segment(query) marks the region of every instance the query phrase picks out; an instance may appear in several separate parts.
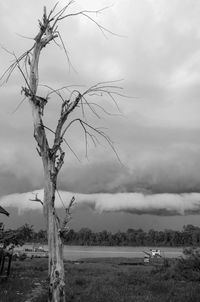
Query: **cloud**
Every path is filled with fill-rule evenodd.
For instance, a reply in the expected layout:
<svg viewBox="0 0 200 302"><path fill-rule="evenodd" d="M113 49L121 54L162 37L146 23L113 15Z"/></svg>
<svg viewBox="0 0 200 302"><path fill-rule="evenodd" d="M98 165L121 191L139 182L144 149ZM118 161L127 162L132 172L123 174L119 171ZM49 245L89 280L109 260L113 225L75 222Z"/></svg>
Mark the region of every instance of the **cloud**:
<svg viewBox="0 0 200 302"><path fill-rule="evenodd" d="M103 80L125 79L120 85L125 86L125 93L138 98L126 99L118 98L118 102L124 117L106 117L102 112L102 119L97 121L88 114L94 126L103 126L109 128L110 137L116 142L115 146L124 165L123 167L114 160L114 155L104 141L98 149L89 144L89 162L85 158L85 141L78 127L73 128L66 138L81 160L78 164L75 158L66 147L65 165L59 178L59 188L64 191L88 194L100 193L125 194L137 192L151 194L168 193L174 194L200 192L200 148L199 137L200 121L199 117L200 107L199 99L200 93L198 80L200 76L200 54L199 50L200 22L199 15L200 3L194 0L182 1L128 0L124 1L116 1L115 5L97 17L99 22L115 32L127 36L123 38L109 36L105 40L94 24L83 18L75 18L63 22L60 29L72 62L78 72L69 71L64 53L58 47L49 46L42 52L40 70L40 81L50 85L54 88L73 83L90 85ZM0 135L1 142L0 159L0 196L15 192L23 193L43 186L42 179L42 165L35 150L30 109L26 100L15 114L11 114L21 99L20 91L22 83L20 76L16 71L1 92ZM1 43L10 50L19 54L30 47L33 41L19 37L16 33L34 37L38 29L37 19L41 17L43 3L23 0L18 3L8 0L5 2L1 1L0 8ZM54 119L59 108L57 100L52 98L48 103L48 114L44 123L55 129ZM111 1L83 0L78 2L76 8L94 9L111 4ZM10 61L10 55L1 49L2 71L6 68ZM110 112L117 109L101 99L99 104ZM17 198L28 200L28 196L20 194ZM47 0L47 7L52 7L52 1ZM130 208L135 212L140 210L136 208ZM40 88L40 93L44 94L44 90ZM161 213L164 209L155 209ZM27 208L27 201L22 205ZM59 5L65 4L62 0Z"/></svg>
<svg viewBox="0 0 200 302"><path fill-rule="evenodd" d="M87 206L100 213L103 212L125 212L138 215L147 214L162 216L185 215L189 214L194 215L200 214L200 193L169 194L164 193L162 194L152 194L132 193L102 194L77 194L70 192L61 191L60 194L62 201L62 203L57 193L56 200L56 206L62 209L64 201L66 208L72 197L75 196L76 204L77 207L83 207ZM34 194L37 193L39 199L43 200L43 190L36 190L38 191L19 194L12 194L4 196L0 199L0 202L3 207L17 207L19 211L19 214L25 211L38 209L42 210L42 205L38 202L30 201L30 199L34 199Z"/></svg>
<svg viewBox="0 0 200 302"><path fill-rule="evenodd" d="M122 162L127 165L123 166L111 158L111 154L107 151L106 158L102 150L98 152L98 160L91 158L91 160L82 164L72 165L64 168L59 178L59 188L63 190L71 191L79 193L105 193L140 192L147 191L151 193L166 193L199 192L200 184L199 172L200 166L200 161L199 154L200 150L199 146L194 143L187 143L189 144L175 142L169 145L162 136L159 145L158 138L153 139L154 133L147 130L146 134L140 133L146 136L146 145L143 139L137 142L135 137L130 135L129 145L126 150L120 149L119 152ZM179 138L181 141L181 134Z"/></svg>
<svg viewBox="0 0 200 302"><path fill-rule="evenodd" d="M89 149L89 160L82 159L81 163L69 156L69 152L66 153L65 164L59 176L58 183L58 188L61 190L87 194L92 193L130 193L135 192L164 193L187 193L200 191L200 179L199 175L200 167L200 147L198 144L198 131L179 131L177 136L173 131L166 131L154 132L154 129L145 128L142 130L137 128L131 133L126 133L126 137L121 137L121 146L117 149L124 166L120 164L109 149L100 146L98 150L94 149ZM0 153L0 192L1 196L16 192L21 193L33 190L39 187L43 186L43 178L42 165L35 149L24 147L22 152L11 147L7 150L6 146L2 146ZM84 143L81 147L81 142L74 148L80 152L80 147L83 148L82 153L84 157ZM120 135L120 127L117 135ZM184 143L187 137L188 142ZM138 135L140 130L140 138Z"/></svg>

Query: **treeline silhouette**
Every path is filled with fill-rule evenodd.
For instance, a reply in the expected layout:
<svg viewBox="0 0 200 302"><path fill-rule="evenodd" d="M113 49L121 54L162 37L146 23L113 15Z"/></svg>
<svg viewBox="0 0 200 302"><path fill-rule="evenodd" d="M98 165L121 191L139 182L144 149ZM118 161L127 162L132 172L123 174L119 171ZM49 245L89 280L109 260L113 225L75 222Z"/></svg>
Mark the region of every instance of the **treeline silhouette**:
<svg viewBox="0 0 200 302"><path fill-rule="evenodd" d="M64 244L71 245L103 246L169 246L173 247L180 246L200 246L200 227L194 226L190 224L183 227L181 231L167 229L163 231L158 231L152 229L146 232L141 229L134 229L130 228L125 232L119 231L115 233L112 233L106 230L98 232L94 232L88 228L82 228L78 231L70 230L67 233L63 234L63 240ZM19 238L24 241L29 242L47 243L47 234L45 230L34 231L33 226L26 224L21 227L17 229Z"/></svg>

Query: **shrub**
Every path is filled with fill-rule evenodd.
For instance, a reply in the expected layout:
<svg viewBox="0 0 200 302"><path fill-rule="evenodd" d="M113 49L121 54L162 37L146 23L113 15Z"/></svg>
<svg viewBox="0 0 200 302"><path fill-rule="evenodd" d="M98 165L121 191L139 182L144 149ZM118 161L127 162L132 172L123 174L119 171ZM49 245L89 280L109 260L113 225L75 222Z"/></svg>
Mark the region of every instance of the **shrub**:
<svg viewBox="0 0 200 302"><path fill-rule="evenodd" d="M188 280L195 281L199 281L200 279L200 249L192 248L187 248L185 249L184 250L184 254L185 256L177 260L177 262L175 266L175 271L182 277Z"/></svg>
<svg viewBox="0 0 200 302"><path fill-rule="evenodd" d="M24 261L27 257L25 253L23 253L19 255L19 259L20 261Z"/></svg>

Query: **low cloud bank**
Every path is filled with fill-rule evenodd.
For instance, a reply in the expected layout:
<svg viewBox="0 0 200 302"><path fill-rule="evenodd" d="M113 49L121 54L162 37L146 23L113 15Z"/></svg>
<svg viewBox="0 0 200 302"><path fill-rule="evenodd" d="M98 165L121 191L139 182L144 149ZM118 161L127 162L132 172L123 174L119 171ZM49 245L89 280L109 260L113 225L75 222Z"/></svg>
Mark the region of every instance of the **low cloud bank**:
<svg viewBox="0 0 200 302"><path fill-rule="evenodd" d="M56 205L59 209L63 207L63 202L66 207L74 195L76 199L76 206L87 206L98 212L121 212L119 211L135 214L149 214L161 216L186 215L187 214L200 214L200 193L194 193L172 194L168 193L156 194L131 193L103 194L104 193L96 194L81 194L63 191L60 191L59 195L56 193ZM39 199L43 200L43 190L41 189L33 192L29 192L20 194L12 194L4 196L0 199L0 205L4 207L14 207L18 208L19 214L27 210L36 209L42 210L41 203L29 199L34 199L36 192Z"/></svg>

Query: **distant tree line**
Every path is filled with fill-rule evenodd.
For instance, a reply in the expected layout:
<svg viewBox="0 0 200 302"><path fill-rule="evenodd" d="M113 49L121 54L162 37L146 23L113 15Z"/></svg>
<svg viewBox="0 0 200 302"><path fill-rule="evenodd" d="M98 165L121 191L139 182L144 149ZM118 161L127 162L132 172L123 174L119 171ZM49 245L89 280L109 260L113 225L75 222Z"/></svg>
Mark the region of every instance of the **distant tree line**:
<svg viewBox="0 0 200 302"><path fill-rule="evenodd" d="M64 235L64 244L69 245L104 246L169 246L173 247L178 246L200 246L200 227L194 226L190 224L183 227L181 231L167 229L163 231L159 231L151 229L146 232L141 229L134 229L130 228L125 232L117 231L119 232L113 233L105 230L98 232L94 232L88 228L81 228L78 232L71 229L66 233ZM37 242L43 244L47 243L47 234L45 230L34 231L33 226L26 224L21 227L17 229L18 239L25 242ZM10 232L13 230L9 230L5 232ZM14 229L13 232L17 232Z"/></svg>

